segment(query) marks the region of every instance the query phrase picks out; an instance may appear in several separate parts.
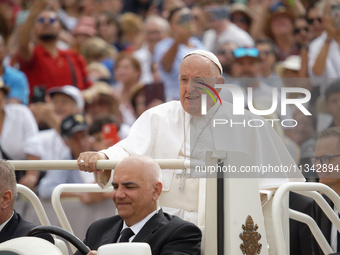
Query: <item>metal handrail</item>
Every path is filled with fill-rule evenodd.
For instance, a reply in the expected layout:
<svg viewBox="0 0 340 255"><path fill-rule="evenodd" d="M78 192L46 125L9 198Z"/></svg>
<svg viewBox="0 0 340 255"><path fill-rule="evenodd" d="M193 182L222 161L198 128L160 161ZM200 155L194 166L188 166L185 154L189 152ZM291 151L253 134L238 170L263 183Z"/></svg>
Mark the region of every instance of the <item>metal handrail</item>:
<svg viewBox="0 0 340 255"><path fill-rule="evenodd" d="M61 203L61 194L64 192L97 192L95 193L104 192L111 192L113 191L113 187L111 186L105 189L100 188L97 184L60 184L53 190L51 198L52 205L53 207L57 217L62 228L73 234L74 234L74 232L71 226L64 210ZM70 247L73 253L77 250L72 246Z"/></svg>
<svg viewBox="0 0 340 255"><path fill-rule="evenodd" d="M321 242L317 241L323 251L326 253L324 254L329 254L333 252L327 240L318 226L314 219L310 216L304 213L299 212L291 209L289 209L289 217L294 220L307 224L316 240L321 240Z"/></svg>
<svg viewBox="0 0 340 255"><path fill-rule="evenodd" d="M29 200L32 205L34 209L37 214L39 220L42 226L43 225L51 225L45 210L41 202L35 193L27 187L23 185L19 184L17 184L17 192L24 196Z"/></svg>
<svg viewBox="0 0 340 255"><path fill-rule="evenodd" d="M61 194L64 192L97 192L95 193L104 192L111 192L113 191L113 187L111 186L105 189L100 188L97 184L59 184L53 191L52 193L51 200L53 208L60 223L62 228L72 233L74 233L72 228L68 220L64 210L61 203Z"/></svg>
<svg viewBox="0 0 340 255"><path fill-rule="evenodd" d="M56 170L54 169L63 170L78 170L77 160L8 160L7 162L11 163L14 166L15 170ZM177 169L190 168L190 160L184 159L154 159L159 164L162 169ZM117 164L118 164L120 160L98 160L96 164L97 169L114 169Z"/></svg>
<svg viewBox="0 0 340 255"><path fill-rule="evenodd" d="M333 190L327 186L321 183L303 183L294 182L281 185L276 192L274 198L273 197L272 212L273 228L278 255L285 255L289 254L284 244L284 237L282 224L281 219L281 209L283 198L287 192L293 191L302 195L308 196L314 199L327 216L337 229L340 233L340 222L338 217L334 211L329 205L317 191L321 192L331 199L337 208L340 208L340 200L338 194ZM325 238L320 238L319 233L321 232L317 231L315 232L315 224L308 224L310 220L305 217L305 222L314 233L318 234L314 236L324 253L327 254L333 252L328 242L325 242ZM301 214L294 213L294 211L290 209L290 216L293 216L294 219L299 220Z"/></svg>

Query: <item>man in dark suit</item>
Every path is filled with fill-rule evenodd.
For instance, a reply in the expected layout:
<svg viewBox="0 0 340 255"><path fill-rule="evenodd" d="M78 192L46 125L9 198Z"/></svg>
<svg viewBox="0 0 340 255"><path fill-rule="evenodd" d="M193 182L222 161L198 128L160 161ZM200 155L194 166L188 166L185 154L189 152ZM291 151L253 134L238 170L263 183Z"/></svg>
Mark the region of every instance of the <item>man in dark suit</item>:
<svg viewBox="0 0 340 255"><path fill-rule="evenodd" d="M114 189L112 196L119 215L97 221L92 224L87 231L84 243L92 250L88 255L94 255L99 246L106 244L125 241L132 242L145 242L149 244L153 254L200 254L201 233L198 227L175 216L171 216L164 212L157 206L157 202L162 190L161 175L161 170L158 164L152 158L145 156L131 156L121 161L115 168L112 185ZM130 232L130 235L126 237L124 232Z"/></svg>
<svg viewBox="0 0 340 255"><path fill-rule="evenodd" d="M4 161L0 161L0 225L0 243L4 242L11 239L24 236L27 232L37 226L32 223L24 220L19 214L14 211L14 207L15 201L17 197L16 180L15 173L13 167L8 163ZM47 234L42 234L38 236L43 238L53 243L55 243L51 235Z"/></svg>
<svg viewBox="0 0 340 255"><path fill-rule="evenodd" d="M315 147L315 156L314 160L315 168L318 169L318 168L322 170L319 174L319 182L327 185L335 191L340 196L340 184L339 171L338 171L340 164L340 127L332 127L323 131L318 135L317 140ZM330 244L332 248L336 252L340 252L340 236L338 232L331 222L317 204L315 207L315 219L325 237ZM317 244L315 254L323 254L321 250ZM335 209L334 204L326 197L327 202L329 203L331 207ZM327 167L329 171L327 172L324 171L325 167ZM340 209L338 207L338 212Z"/></svg>

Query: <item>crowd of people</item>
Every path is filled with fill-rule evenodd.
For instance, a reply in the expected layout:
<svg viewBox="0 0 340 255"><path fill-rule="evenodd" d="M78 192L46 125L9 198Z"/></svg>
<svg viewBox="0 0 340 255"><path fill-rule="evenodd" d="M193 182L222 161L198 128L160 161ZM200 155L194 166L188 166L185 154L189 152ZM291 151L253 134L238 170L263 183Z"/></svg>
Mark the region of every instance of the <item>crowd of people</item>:
<svg viewBox="0 0 340 255"><path fill-rule="evenodd" d="M216 83L225 85L220 92L221 100L232 103L236 100L228 89L229 84L239 87L246 99L244 107L248 109L272 109L272 102L276 100L277 109L268 116L262 116L270 121L283 144L308 181L318 181L316 171L310 171L315 160L315 146L317 134L331 127L340 127L340 19L340 1L270 0L227 1L223 0L178 0L174 1L124 0L33 0L27 1L7 0L0 2L0 125L0 158L9 160L38 159L77 159L81 170L93 172L93 161L89 161L92 154L81 154L87 151L102 151L123 140L120 146L105 151L95 159L120 158L130 155L148 155L155 158L164 158L173 153L173 158L190 156L190 143L186 149L188 134L175 133L175 129L182 133L187 114L197 115L201 109L197 110L192 103L196 96L185 84L187 80L204 73L210 78L221 76ZM69 173L58 170L42 172L32 170L16 173L17 182L26 185L43 198L49 198L54 187L61 183L97 182L106 185L109 175L100 180L82 171ZM88 194L77 195L84 203L96 202L108 197ZM220 68L212 76L208 69L202 68L206 57ZM276 138L272 138L283 163L288 158ZM247 145L235 140L228 149L238 147L251 150ZM308 100L301 105L291 103L284 109L280 106L285 102L299 102L307 96ZM254 155L254 161L266 160L267 155L261 158ZM258 144L268 141L259 134ZM154 112L143 114L146 110L158 106ZM83 155L84 165L79 164L79 155ZM232 134L227 138L231 141L239 137ZM171 100L180 100L181 105L174 101L170 108ZM210 146L204 138L200 143ZM176 110L172 118L164 120ZM169 145L169 152L161 151ZM176 139L182 139L181 143L175 144ZM197 214L192 222L198 223ZM190 52L196 52L197 56L190 56ZM188 201L188 210L193 209ZM269 130L269 137L275 137ZM160 198L166 199L166 194Z"/></svg>

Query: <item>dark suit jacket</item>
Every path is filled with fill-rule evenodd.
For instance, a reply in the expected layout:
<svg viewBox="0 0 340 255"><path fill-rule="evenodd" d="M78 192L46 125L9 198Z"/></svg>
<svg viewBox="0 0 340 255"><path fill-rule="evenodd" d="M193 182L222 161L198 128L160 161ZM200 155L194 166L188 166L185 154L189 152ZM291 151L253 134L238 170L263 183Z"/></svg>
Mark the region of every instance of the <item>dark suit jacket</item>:
<svg viewBox="0 0 340 255"><path fill-rule="evenodd" d="M37 226L32 223L24 220L19 214L14 211L14 215L11 219L0 232L0 243L4 242L11 239L24 236L27 232ZM41 234L36 236L47 240L54 244L54 240L51 235L47 234Z"/></svg>
<svg viewBox="0 0 340 255"><path fill-rule="evenodd" d="M330 245L331 232L332 224L331 222L322 210L317 204L315 201L314 206L314 218L319 227L326 239L329 243ZM317 243L315 239L314 240L315 250L315 254L318 254L323 255L323 253L321 249ZM333 203L328 197L324 196L325 200L328 202L332 209L333 207L334 209L334 205ZM339 246L340 245L339 241L338 242L338 251L340 247ZM338 234L338 240L339 240L339 232Z"/></svg>
<svg viewBox="0 0 340 255"><path fill-rule="evenodd" d="M143 227L135 237L132 242L145 242L150 245L153 255L178 254L200 254L200 247L202 234L198 227L191 223L183 220L175 216L171 216L159 209L159 212L152 217ZM116 242L120 234L123 224L123 219L119 216L114 216L108 218L102 219L95 222L88 228L84 242L92 250L97 250L102 245ZM74 254L80 255L79 251Z"/></svg>
<svg viewBox="0 0 340 255"><path fill-rule="evenodd" d="M312 234L309 228L306 224L291 219L289 220L290 232L290 255L309 255L313 254L312 251L312 246L313 239ZM313 199L290 191L289 200L289 207L294 210L307 214L307 215L312 216L313 206Z"/></svg>

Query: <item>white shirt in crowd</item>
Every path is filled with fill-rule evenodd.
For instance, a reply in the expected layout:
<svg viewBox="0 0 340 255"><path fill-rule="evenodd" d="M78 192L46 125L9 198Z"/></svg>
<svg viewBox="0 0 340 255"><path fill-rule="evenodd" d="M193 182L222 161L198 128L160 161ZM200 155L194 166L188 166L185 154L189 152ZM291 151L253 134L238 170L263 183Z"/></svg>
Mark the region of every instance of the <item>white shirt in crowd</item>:
<svg viewBox="0 0 340 255"><path fill-rule="evenodd" d="M327 32L323 32L322 34L311 42L308 53L309 62L308 63L308 71L311 78L311 82L316 86L320 86L320 91L322 95L330 83L336 78L340 78L340 51L338 43L334 39L330 43L324 72L320 75L316 75L312 70L312 69L321 50L327 38Z"/></svg>
<svg viewBox="0 0 340 255"><path fill-rule="evenodd" d="M226 29L218 36L214 30L212 29L207 30L204 34L203 39L203 43L207 50L213 52L217 49L217 46L223 43L228 42L233 42L239 47L250 47L254 46L254 41L250 35L246 32L238 27L234 24L233 23L229 23Z"/></svg>
<svg viewBox="0 0 340 255"><path fill-rule="evenodd" d="M242 128L238 125L233 127L229 125L220 125L213 128L211 118L220 118L233 119L237 122L254 118L262 118L248 112L243 116L232 116L232 104L223 101L223 106L216 105L208 110L208 115L199 117L192 117L184 111L179 101L172 101L150 109L142 114L132 126L128 137L117 144L103 151L110 159L121 159L130 155L147 155L155 159L166 159L189 158L189 156L201 158L205 151L213 150L236 151L243 151L249 155L255 165L265 164L270 165L296 165L276 132L265 120L263 128ZM160 198L160 205L165 200L168 207L182 209L170 210L163 207L166 212L177 215L196 224L201 225L200 220L197 215L199 201L201 197L199 186L201 178L189 178L185 180L184 190L179 190L180 179L175 177L178 170L163 172L163 192ZM280 171L273 179L265 175L258 179L259 189L265 189L276 188L280 185L290 180L303 181L302 173L297 173L293 176L289 176ZM109 185L112 179L112 173L110 181L104 180L102 175L96 174L97 183L102 186ZM198 136L197 142L193 141L190 148L190 138L195 140ZM193 131L198 134L195 138L191 137Z"/></svg>
<svg viewBox="0 0 340 255"><path fill-rule="evenodd" d="M1 148L11 160L23 160L27 159L27 154L36 156L41 157L43 151L42 142L38 135L39 131L38 126L32 113L27 106L20 104L6 104L4 107L5 117L0 138L0 144ZM3 160L3 155L0 156Z"/></svg>

